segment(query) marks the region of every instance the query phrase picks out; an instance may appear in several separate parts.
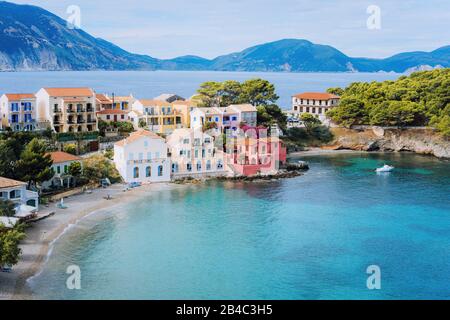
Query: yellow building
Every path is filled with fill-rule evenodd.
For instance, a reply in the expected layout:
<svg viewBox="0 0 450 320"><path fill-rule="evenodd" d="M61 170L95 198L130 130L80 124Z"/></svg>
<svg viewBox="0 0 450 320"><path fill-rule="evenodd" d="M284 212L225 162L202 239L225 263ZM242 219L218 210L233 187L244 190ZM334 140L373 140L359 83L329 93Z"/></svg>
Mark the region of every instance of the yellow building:
<svg viewBox="0 0 450 320"><path fill-rule="evenodd" d="M156 133L167 134L172 133L175 129L188 128L190 123L189 118L191 107L188 101L177 101L173 103L158 100L142 99L134 101L129 117L136 129L140 127L144 127Z"/></svg>

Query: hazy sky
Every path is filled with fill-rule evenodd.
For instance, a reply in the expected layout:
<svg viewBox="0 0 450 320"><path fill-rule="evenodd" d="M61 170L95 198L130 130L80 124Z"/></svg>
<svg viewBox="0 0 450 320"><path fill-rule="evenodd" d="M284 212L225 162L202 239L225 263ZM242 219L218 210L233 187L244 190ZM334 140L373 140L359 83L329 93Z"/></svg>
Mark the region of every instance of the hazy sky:
<svg viewBox="0 0 450 320"><path fill-rule="evenodd" d="M78 5L81 10L81 20L82 28L94 36L103 38L114 43L131 52L145 54L160 58L168 58L190 54L202 56L208 58L241 50L253 45L286 38L297 38L306 39L316 43L331 45L351 56L384 57L400 52L421 50L430 51L442 46L450 44L450 0L334 0L280 0L276 1L260 0L167 0L161 1L147 0L18 0L12 2L38 5L64 18L68 16L66 12L69 5ZM366 11L369 5L377 5L381 10L381 30L368 30L366 23L369 15Z"/></svg>

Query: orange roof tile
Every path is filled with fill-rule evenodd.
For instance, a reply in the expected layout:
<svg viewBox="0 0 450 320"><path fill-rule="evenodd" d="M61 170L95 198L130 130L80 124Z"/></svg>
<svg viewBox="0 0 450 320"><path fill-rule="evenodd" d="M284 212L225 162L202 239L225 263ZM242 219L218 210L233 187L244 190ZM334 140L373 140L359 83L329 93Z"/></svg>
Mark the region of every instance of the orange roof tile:
<svg viewBox="0 0 450 320"><path fill-rule="evenodd" d="M110 103L108 104L112 103L112 100L103 94L96 94L96 99L101 103Z"/></svg>
<svg viewBox="0 0 450 320"><path fill-rule="evenodd" d="M337 99L341 98L340 97L336 95L327 93L307 92L299 94L293 96L300 99L304 99L323 100Z"/></svg>
<svg viewBox="0 0 450 320"><path fill-rule="evenodd" d="M129 137L116 143L115 145L119 146L123 146L126 144L128 144L136 141L144 137L146 137L154 139L160 139L165 140L156 134L150 131L142 129L138 130L138 131L131 133Z"/></svg>
<svg viewBox="0 0 450 320"><path fill-rule="evenodd" d="M89 97L94 96L94 93L92 89L86 87L82 88L44 88L50 96L69 97L77 97L75 96Z"/></svg>
<svg viewBox="0 0 450 320"><path fill-rule="evenodd" d="M33 94L23 93L20 93L16 94L5 94L5 95L8 99L12 101L16 101L24 99L34 99L35 97L35 95Z"/></svg>
<svg viewBox="0 0 450 320"><path fill-rule="evenodd" d="M26 185L26 183L24 182L19 181L6 178L2 177L0 177L0 188L4 188L15 187Z"/></svg>
<svg viewBox="0 0 450 320"><path fill-rule="evenodd" d="M58 151L56 152L52 152L48 153L53 161L54 164L72 161L78 161L82 160L82 158L65 152Z"/></svg>
<svg viewBox="0 0 450 320"><path fill-rule="evenodd" d="M145 106L169 106L172 104L164 101L163 101L151 99L140 99L139 101Z"/></svg>

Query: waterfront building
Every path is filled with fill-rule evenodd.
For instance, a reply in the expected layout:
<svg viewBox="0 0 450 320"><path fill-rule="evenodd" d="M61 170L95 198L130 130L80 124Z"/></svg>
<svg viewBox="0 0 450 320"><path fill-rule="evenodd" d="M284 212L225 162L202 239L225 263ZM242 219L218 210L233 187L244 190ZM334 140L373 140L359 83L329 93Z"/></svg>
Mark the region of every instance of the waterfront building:
<svg viewBox="0 0 450 320"><path fill-rule="evenodd" d="M173 130L190 126L189 125L189 114L190 108L188 104L184 103L178 103L174 104L158 100L153 100L141 99L134 102L132 106L132 112L129 117L132 121L135 128L145 127L147 129L153 132L163 134L170 134Z"/></svg>
<svg viewBox="0 0 450 320"><path fill-rule="evenodd" d="M135 182L143 183L164 182L170 181L170 160L168 156L167 147L165 140L153 132L144 129L140 129L134 132L127 138L114 144L114 162L117 169L124 181L128 183Z"/></svg>
<svg viewBox="0 0 450 320"><path fill-rule="evenodd" d="M173 179L188 177L198 178L225 175L226 171L224 165L224 155L222 151L223 146L216 148L214 137L204 132L200 129L199 130L185 128L174 130L172 134L167 137L167 143L171 159L171 171Z"/></svg>
<svg viewBox="0 0 450 320"><path fill-rule="evenodd" d="M38 124L36 120L36 98L34 94L28 93L21 93L15 94L7 93L0 96L0 111L1 121L0 128L5 129L9 127L14 131L33 131L38 128Z"/></svg>
<svg viewBox="0 0 450 320"><path fill-rule="evenodd" d="M36 95L37 118L48 120L56 133L74 132L90 132L97 131L96 106L96 97L94 91L89 88L41 88Z"/></svg>
<svg viewBox="0 0 450 320"><path fill-rule="evenodd" d="M66 187L70 187L74 182L72 177L69 172L69 168L72 163L77 162L82 163L82 158L65 152L58 151L56 152L50 152L49 154L53 162L52 167L54 172L54 176L48 181L42 183L43 189L57 188Z"/></svg>
<svg viewBox="0 0 450 320"><path fill-rule="evenodd" d="M302 125L297 121L301 116L302 114L309 113L315 116L324 123L328 123L329 122L326 116L326 112L335 107L339 104L340 97L333 94L326 93L310 92L295 94L292 98L292 109L287 113L289 119L293 126L296 124Z"/></svg>
<svg viewBox="0 0 450 320"><path fill-rule="evenodd" d="M231 105L227 107L197 108L192 109L190 116L191 120L191 128L203 128L208 123L215 123L218 132L223 132L229 129L236 131L241 125L245 124L251 126L256 126L257 122L257 111L256 107L249 104L243 104L239 105Z"/></svg>
<svg viewBox="0 0 450 320"><path fill-rule="evenodd" d="M267 128L261 127L242 126L238 131L236 136L227 136L226 153L226 163L235 175L250 176L261 174L274 174L278 172L280 166L286 163L287 151L281 140L276 136L267 136Z"/></svg>
<svg viewBox="0 0 450 320"><path fill-rule="evenodd" d="M14 203L16 208L16 213L20 214L22 210L23 212L29 207L31 207L29 211L30 212L38 210L39 201L39 197L38 193L33 191L27 190L27 183L7 178L0 177L0 199L4 200L8 200Z"/></svg>

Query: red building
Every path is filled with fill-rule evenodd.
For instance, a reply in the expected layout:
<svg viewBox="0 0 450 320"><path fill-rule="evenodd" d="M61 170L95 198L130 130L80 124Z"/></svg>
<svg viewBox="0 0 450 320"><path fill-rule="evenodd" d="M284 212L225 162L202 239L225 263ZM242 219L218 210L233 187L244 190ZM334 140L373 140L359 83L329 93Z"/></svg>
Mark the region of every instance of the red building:
<svg viewBox="0 0 450 320"><path fill-rule="evenodd" d="M263 127L255 127L243 126L238 131L237 135L233 137L227 137L226 152L226 159L236 175L251 176L261 174L267 174L276 173L281 165L286 162L287 151L282 141L277 137L272 137L267 135L267 128Z"/></svg>

